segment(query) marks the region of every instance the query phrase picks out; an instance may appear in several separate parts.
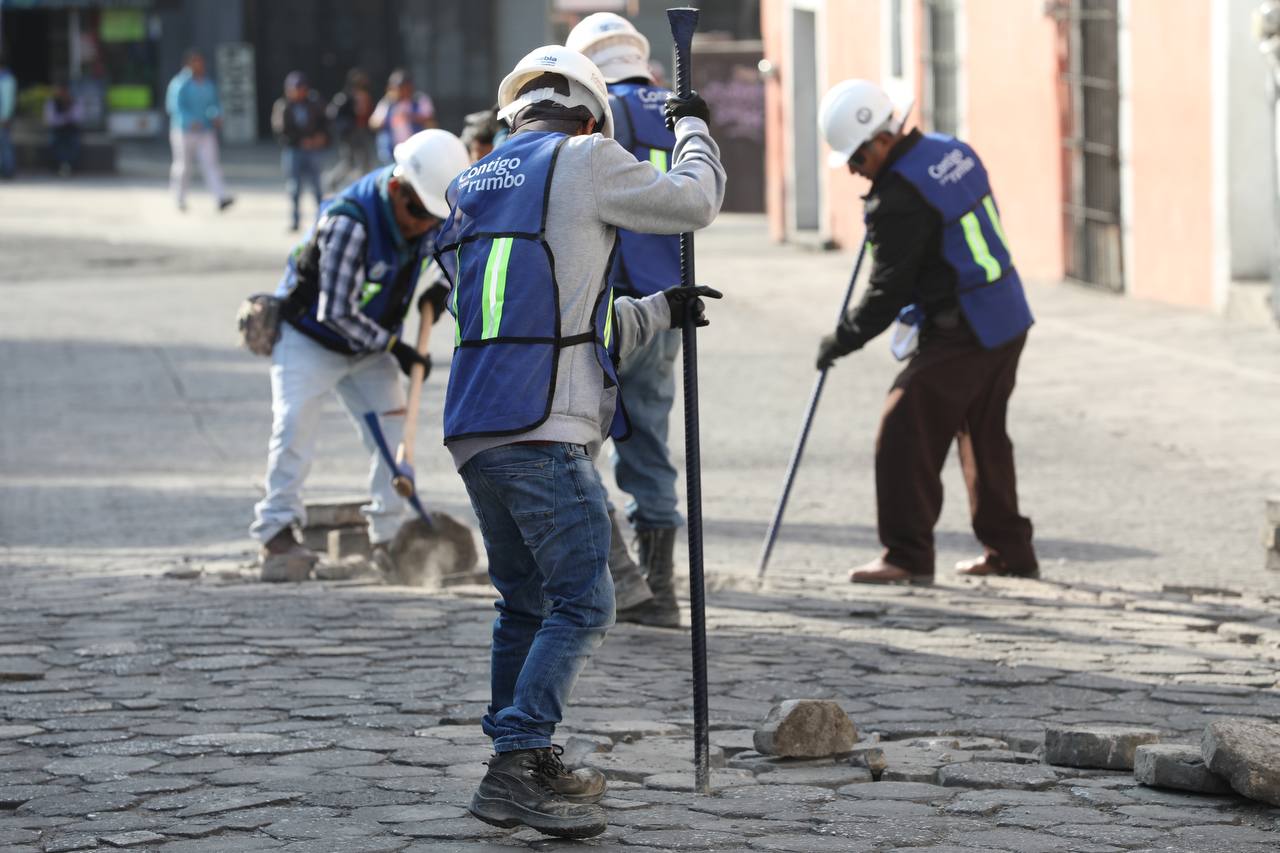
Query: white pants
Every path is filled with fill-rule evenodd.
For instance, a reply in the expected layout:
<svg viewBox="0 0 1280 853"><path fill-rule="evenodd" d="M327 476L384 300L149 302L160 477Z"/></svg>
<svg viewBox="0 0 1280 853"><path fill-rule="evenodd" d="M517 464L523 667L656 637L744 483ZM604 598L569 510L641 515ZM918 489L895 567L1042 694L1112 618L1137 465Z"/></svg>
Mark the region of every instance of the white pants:
<svg viewBox="0 0 1280 853"><path fill-rule="evenodd" d="M358 428L371 459L369 477L371 502L362 509L369 523L369 538L374 544L391 540L412 512L408 504L392 487L393 472L383 459L363 418L367 412L377 412L386 442L393 453L402 439L406 401L399 365L389 352L350 357L327 349L286 323L282 325L282 334L273 351L271 373L273 424L269 447L264 499L257 503L250 535L264 543L293 522L305 526L306 518L301 489L313 461L323 403L329 392L336 392Z"/></svg>
<svg viewBox="0 0 1280 853"><path fill-rule="evenodd" d="M211 130L181 130L171 127L170 138L172 152L171 189L179 206L184 206L193 157L199 161L206 187L218 202L222 201L226 196L219 160L218 138L216 132Z"/></svg>

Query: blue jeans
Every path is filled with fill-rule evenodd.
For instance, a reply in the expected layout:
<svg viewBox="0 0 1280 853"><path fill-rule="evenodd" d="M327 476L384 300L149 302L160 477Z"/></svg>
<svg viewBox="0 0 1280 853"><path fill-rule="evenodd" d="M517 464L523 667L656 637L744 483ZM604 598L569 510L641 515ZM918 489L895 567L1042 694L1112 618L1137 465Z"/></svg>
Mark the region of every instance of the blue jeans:
<svg viewBox="0 0 1280 853"><path fill-rule="evenodd" d="M604 488L586 449L580 445L560 444L513 444L485 450L472 458L459 470L479 522L488 558L490 578L501 597L495 604L499 614L494 624L491 659L491 702L482 721L483 731L493 739L495 752L548 747L581 670L614 622L614 587L606 564L611 540Z"/></svg>
<svg viewBox="0 0 1280 853"><path fill-rule="evenodd" d="M54 128L50 134L50 151L54 167L59 168L65 165L73 169L78 165L81 144L79 128Z"/></svg>
<svg viewBox="0 0 1280 853"><path fill-rule="evenodd" d="M299 148L285 148L282 157L282 166L286 176L286 189L291 201L291 224L295 229L300 225L300 198L304 187L311 190L318 210L322 198L320 168L321 152Z"/></svg>
<svg viewBox="0 0 1280 853"><path fill-rule="evenodd" d="M0 177L8 178L13 177L16 171L16 164L15 153L11 137L11 132L8 127L0 126Z"/></svg>
<svg viewBox="0 0 1280 853"><path fill-rule="evenodd" d="M615 443L612 457L617 485L632 497L626 508L627 517L637 530L679 527L682 522L676 489L677 471L671 461L668 446L668 423L675 396L674 364L680 350L681 334L678 329L658 333L647 345L630 354L618 371L623 400L633 432L629 440Z"/></svg>

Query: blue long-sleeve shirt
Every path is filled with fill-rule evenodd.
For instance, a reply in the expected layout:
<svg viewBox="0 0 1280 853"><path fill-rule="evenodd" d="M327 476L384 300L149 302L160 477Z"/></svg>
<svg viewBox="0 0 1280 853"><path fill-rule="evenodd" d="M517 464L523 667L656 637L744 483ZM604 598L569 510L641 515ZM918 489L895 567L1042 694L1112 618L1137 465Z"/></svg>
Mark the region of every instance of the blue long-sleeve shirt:
<svg viewBox="0 0 1280 853"><path fill-rule="evenodd" d="M185 68L170 81L166 94L166 110L171 118L171 128L185 130L197 129L204 130L213 128L214 120L222 116L216 88L207 75L201 79L196 79L190 70Z"/></svg>

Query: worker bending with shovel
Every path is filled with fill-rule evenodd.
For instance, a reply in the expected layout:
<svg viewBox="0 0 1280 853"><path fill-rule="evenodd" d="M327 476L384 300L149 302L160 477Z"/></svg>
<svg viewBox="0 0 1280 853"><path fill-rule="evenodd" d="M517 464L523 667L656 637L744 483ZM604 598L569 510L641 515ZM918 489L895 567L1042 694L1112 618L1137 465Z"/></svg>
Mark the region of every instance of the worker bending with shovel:
<svg viewBox="0 0 1280 853"><path fill-rule="evenodd" d="M935 569L934 528L942 507L941 469L954 438L969 491L973 530L985 549L984 555L956 566L963 575L1038 576L1031 522L1019 513L1013 451L1006 429L1006 415L1026 334L1033 321L1006 239L985 169L973 149L951 136L902 131L906 113L895 119L893 102L879 86L863 79L838 83L825 95L820 108L820 128L831 150L831 162L871 181L864 217L874 263L865 297L820 344L817 360L820 371L867 343L897 320L893 348L899 359L907 357L916 338L918 347L894 382L885 407L877 440L875 464L879 536L885 549L882 557L850 572L852 583L932 583Z"/></svg>
<svg viewBox="0 0 1280 853"><path fill-rule="evenodd" d="M408 504L392 487L395 472L378 449L377 437L364 415L374 412L387 444L394 448L402 439L407 399L399 376L420 364L425 379L431 365L424 351L401 339L402 329L417 292L420 276L430 263L439 226L449 212L444 193L450 181L469 164L465 147L455 135L436 129L419 132L394 148L395 164L375 170L344 189L322 209L319 221L291 256L276 295L280 323L268 329L273 415L264 497L256 505L251 535L261 543L261 578L265 581L304 581L318 557L298 542L293 528L306 524L301 489L312 464L323 402L334 391L355 421L370 456L370 503L364 507L375 564L392 580L399 575L390 546L409 516ZM443 311L448 288L438 280L417 301L427 325Z"/></svg>
<svg viewBox="0 0 1280 853"><path fill-rule="evenodd" d="M552 738L578 675L615 620L615 597L608 567L611 528L604 489L593 460L605 437L623 438L628 428L619 397L618 365L666 330L681 325L688 311L701 318L701 296L720 296L709 288L676 286L640 299L611 299L608 271L620 228L646 233L679 233L710 225L722 203L726 177L706 125L707 106L697 97L666 100L666 120L674 122L676 142L671 170L665 173L617 145L605 82L596 66L580 53L553 44L530 52L499 85L499 115L512 125L507 142L463 172L449 189L451 215L442 230L437 255L453 283L448 306L456 321L455 348L444 410L444 435L479 522L498 599L491 658L491 701L481 724L495 751L469 809L481 821L504 827L526 825L546 834L582 838L605 831L604 776L595 770L568 771Z"/></svg>

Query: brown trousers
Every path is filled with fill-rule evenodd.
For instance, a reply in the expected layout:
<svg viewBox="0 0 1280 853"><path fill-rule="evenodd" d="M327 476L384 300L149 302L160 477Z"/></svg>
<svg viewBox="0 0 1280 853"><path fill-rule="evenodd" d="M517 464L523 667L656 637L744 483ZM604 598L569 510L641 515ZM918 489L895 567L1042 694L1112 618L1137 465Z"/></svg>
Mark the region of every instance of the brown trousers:
<svg viewBox="0 0 1280 853"><path fill-rule="evenodd" d="M927 328L918 352L897 377L888 396L877 441L875 458L879 533L887 562L919 575L933 575L935 562L934 529L942 508L943 490L940 474L954 437L969 494L973 531L988 553L1002 560L1014 572L1037 568L1030 520L1019 514L1013 448L1005 428L1008 402L1014 388L1019 358L1026 340L1025 334L994 350L984 350L963 323L956 329Z"/></svg>

